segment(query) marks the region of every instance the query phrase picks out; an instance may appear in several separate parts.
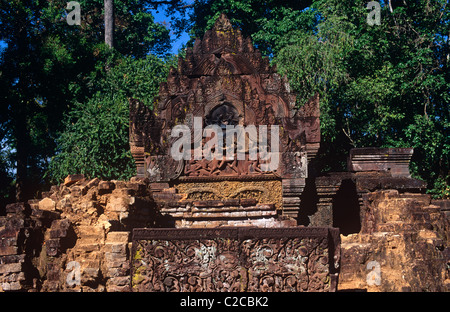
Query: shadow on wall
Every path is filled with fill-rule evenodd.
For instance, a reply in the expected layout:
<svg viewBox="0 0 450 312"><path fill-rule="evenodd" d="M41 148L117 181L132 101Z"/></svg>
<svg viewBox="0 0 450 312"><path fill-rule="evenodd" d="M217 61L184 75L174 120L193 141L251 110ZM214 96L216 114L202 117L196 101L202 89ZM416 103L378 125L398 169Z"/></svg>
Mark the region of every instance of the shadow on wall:
<svg viewBox="0 0 450 312"><path fill-rule="evenodd" d="M332 198L332 211L329 212L332 216L319 215L319 220L316 216L316 221L320 222L322 226L331 226L340 228L340 234L347 235L354 233L359 233L361 229L360 214L360 208L355 183L350 179L344 179L335 195ZM297 225L311 226L311 218L314 218L317 213L325 213L318 210L319 197L317 193L316 178L307 178L305 188L301 197L301 207L297 221Z"/></svg>
<svg viewBox="0 0 450 312"><path fill-rule="evenodd" d="M305 182L305 188L301 196L301 210L300 208L297 221L298 225L309 226L310 224L310 216L314 215L317 211L317 204L319 199L317 193L316 187L315 178L307 178Z"/></svg>
<svg viewBox="0 0 450 312"><path fill-rule="evenodd" d="M338 227L340 230L340 234L347 235L355 233L359 233L361 229L360 210L356 188L355 182L350 179L344 179L338 191L333 199L333 227Z"/></svg>

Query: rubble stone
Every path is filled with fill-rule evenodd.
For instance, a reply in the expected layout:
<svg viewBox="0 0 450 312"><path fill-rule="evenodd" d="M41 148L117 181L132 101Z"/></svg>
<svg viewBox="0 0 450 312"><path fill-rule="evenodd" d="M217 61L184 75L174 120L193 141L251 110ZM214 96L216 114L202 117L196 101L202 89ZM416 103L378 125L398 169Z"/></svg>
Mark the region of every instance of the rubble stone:
<svg viewBox="0 0 450 312"><path fill-rule="evenodd" d="M38 205L40 210L48 211L52 211L56 210L56 204L52 199L48 198L45 198L41 200Z"/></svg>
<svg viewBox="0 0 450 312"><path fill-rule="evenodd" d="M83 174L72 174L67 176L64 181L64 185L68 187L69 186L75 183L84 179L85 178Z"/></svg>

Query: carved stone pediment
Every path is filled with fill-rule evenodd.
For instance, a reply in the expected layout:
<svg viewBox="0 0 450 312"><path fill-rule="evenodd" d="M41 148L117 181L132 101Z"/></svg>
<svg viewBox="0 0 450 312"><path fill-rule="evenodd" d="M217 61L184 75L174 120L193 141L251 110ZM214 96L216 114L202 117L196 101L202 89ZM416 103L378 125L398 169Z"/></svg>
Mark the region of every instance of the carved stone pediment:
<svg viewBox="0 0 450 312"><path fill-rule="evenodd" d="M319 99L315 96L301 108L296 108L296 95L291 91L287 79L278 74L275 67L255 48L249 38L243 38L240 30L234 28L223 14L216 22L213 28L207 31L202 39L197 39L193 47L187 49L185 58L179 58L177 69L171 69L166 81L162 83L152 111L137 100L130 100L130 147L137 164L137 175L155 182L186 181L225 178L248 180L265 179L291 180L283 190L287 198L286 205L298 208L298 197L308 173L308 162L318 151L320 140ZM214 158L194 157L196 146L206 147L214 137L223 141L223 154L215 154ZM172 132L176 126L186 127L191 140L183 145L183 160L169 159L180 137ZM229 127L243 130L245 140L228 146L226 139ZM221 129L223 137L217 132L209 136L205 135L205 127L214 125ZM253 144L257 146L257 156L251 153ZM217 145L211 151L220 151ZM225 155L225 149L234 156Z"/></svg>
<svg viewBox="0 0 450 312"><path fill-rule="evenodd" d="M290 90L288 81L279 75L267 59L262 57L260 52L254 48L249 38L243 38L239 29L234 29L227 18L223 14L216 22L213 28L206 32L202 40L197 39L193 48L188 48L185 59L180 58L177 69L172 68L166 82L162 83L152 111L136 100L130 101L130 145L138 166L138 175L161 181L163 177L223 175L227 176L273 174L280 176L289 175L299 177L306 177L306 161L301 161L306 155L308 145L320 142L320 127L318 105L318 99L314 98L300 110L295 108L295 95ZM273 172L258 171L259 159L250 161L247 159L231 161L211 160L186 160L184 165L186 170L180 170L178 165L173 168L174 173L156 174L161 166L156 158L164 162L165 170L171 170L167 165L167 157L174 140L171 136L171 131L176 125L185 124L192 130L194 117L202 117L204 126L214 124L223 125L219 119L224 117L225 124L248 126L279 126L279 158L281 162ZM158 168L152 168L156 163Z"/></svg>

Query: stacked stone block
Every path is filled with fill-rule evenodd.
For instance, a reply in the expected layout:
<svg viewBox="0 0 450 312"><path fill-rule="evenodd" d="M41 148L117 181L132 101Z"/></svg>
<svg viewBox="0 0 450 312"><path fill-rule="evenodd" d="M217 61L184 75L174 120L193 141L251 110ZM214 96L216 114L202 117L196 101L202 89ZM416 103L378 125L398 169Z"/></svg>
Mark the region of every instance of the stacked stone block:
<svg viewBox="0 0 450 312"><path fill-rule="evenodd" d="M448 237L448 232L450 228L448 220L438 206L431 204L430 196L425 194L401 194L396 190L385 190L364 194L364 202L361 232L343 237L341 247L342 257L339 289L344 290L391 291L450 291L450 278L448 266L450 262L450 245Z"/></svg>
<svg viewBox="0 0 450 312"><path fill-rule="evenodd" d="M114 292L118 291L121 292L130 290L130 277L129 244L129 232L110 232L107 236L105 246L103 247L104 255L104 263L103 263L105 275L108 279L106 285L106 290L109 292Z"/></svg>
<svg viewBox="0 0 450 312"><path fill-rule="evenodd" d="M42 193L42 199L34 199L26 203L17 203L6 206L7 215L0 217L0 285L2 291L128 291L130 283L128 245L130 238L130 230L135 227L152 226L155 222L155 207L146 181L137 179L129 181L102 181L98 179L87 179L82 175L69 175L63 184L51 187L50 191Z"/></svg>
<svg viewBox="0 0 450 312"><path fill-rule="evenodd" d="M152 196L157 206L162 218L162 224L167 227L188 228L210 228L228 226L241 226L272 227L295 226L296 222L291 218L283 218L276 209L275 204L264 204L260 203L254 198L231 198L220 200L186 200L187 194L178 193L178 189L169 187L169 183L151 183L152 189Z"/></svg>
<svg viewBox="0 0 450 312"><path fill-rule="evenodd" d="M0 246L0 289L4 291L15 291L23 289L25 280L25 274L23 270L26 255L23 251L23 237L25 233L25 224L24 215L26 207L24 203L17 203L6 206L6 211L7 215L0 218L0 233L1 237Z"/></svg>
<svg viewBox="0 0 450 312"><path fill-rule="evenodd" d="M215 228L223 226L290 227L295 226L290 218L283 219L272 205L261 205L251 198L231 198L224 200L185 200L185 194L180 194L166 183L151 183L136 178L129 181L105 181L69 176L64 184L54 186L39 199L7 205L5 216L0 216L0 291L121 291L130 291L130 270L131 230L135 228L176 227L204 227ZM361 202L360 218L361 232L342 237L342 252L338 290L399 291L448 291L450 280L448 266L450 262L448 200L431 200L429 195L406 192L415 187L416 180L403 178L393 178L350 173L346 175L315 178L315 191L317 195L317 206L322 202L324 207L333 207L335 194L339 193L343 179L352 179ZM404 179L398 190L370 191L379 188L386 188ZM311 220L325 221L330 219L318 218L319 208Z"/></svg>

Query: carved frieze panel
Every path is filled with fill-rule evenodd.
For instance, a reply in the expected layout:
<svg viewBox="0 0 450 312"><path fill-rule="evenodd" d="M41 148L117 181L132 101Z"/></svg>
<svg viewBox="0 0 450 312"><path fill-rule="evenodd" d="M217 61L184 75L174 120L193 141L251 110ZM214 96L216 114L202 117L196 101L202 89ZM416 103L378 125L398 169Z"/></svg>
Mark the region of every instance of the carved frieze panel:
<svg viewBox="0 0 450 312"><path fill-rule="evenodd" d="M246 228L227 228L225 229L134 229L132 255L132 287L134 291L229 291L233 292L246 291L335 291L339 258L339 231L331 228L286 228L268 229Z"/></svg>

